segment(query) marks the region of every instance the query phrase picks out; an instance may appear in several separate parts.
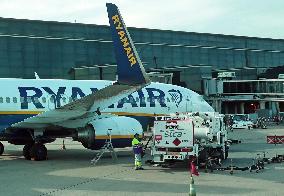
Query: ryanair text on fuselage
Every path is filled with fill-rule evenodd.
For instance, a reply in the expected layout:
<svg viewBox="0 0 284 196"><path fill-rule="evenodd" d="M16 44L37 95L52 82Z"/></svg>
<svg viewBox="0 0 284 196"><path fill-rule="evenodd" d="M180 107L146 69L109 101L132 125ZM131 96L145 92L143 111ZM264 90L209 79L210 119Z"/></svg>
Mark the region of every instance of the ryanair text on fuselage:
<svg viewBox="0 0 284 196"><path fill-rule="evenodd" d="M65 97L66 99L66 93L70 94L70 98L73 100L83 97L86 95L81 88L77 87L73 87L67 89L67 88L62 86L57 89L57 92L48 87L43 87L39 88L33 87L18 87L19 93L21 100L21 109L29 109L29 106L34 105L35 108L40 109L45 108L40 99L43 97L49 98L52 97L56 106L60 108L60 101ZM142 90L137 90L138 97L132 94L122 99L118 102L116 106L113 104L108 107L111 108L123 108L124 104L128 103L133 107L146 107L148 102L150 107L156 107L156 103L160 103L160 107L167 107L166 103L168 98L165 92L159 89L155 88L148 88L144 88L149 96L145 96ZM182 94L177 90L173 89L168 91L169 94L176 90L175 101L178 105L182 100ZM95 88L90 88L90 92L95 92L99 89ZM70 91L69 93L66 91Z"/></svg>

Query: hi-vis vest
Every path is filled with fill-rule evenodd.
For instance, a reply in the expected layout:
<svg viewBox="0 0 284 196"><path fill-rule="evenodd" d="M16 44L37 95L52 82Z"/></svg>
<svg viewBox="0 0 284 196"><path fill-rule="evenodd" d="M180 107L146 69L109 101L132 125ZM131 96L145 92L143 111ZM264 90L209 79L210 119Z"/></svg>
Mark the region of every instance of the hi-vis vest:
<svg viewBox="0 0 284 196"><path fill-rule="evenodd" d="M140 144L139 140L135 138L133 138L132 143L133 148L134 147L139 145L137 144Z"/></svg>
<svg viewBox="0 0 284 196"><path fill-rule="evenodd" d="M140 141L138 139L134 138L132 141L133 150L134 154L141 154L142 152L142 147L138 144L140 144Z"/></svg>

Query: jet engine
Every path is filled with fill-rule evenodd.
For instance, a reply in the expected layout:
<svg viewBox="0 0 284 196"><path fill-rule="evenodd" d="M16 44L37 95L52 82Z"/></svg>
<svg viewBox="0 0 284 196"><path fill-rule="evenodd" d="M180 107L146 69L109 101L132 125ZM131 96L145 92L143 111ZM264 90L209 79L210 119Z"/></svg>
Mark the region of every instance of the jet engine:
<svg viewBox="0 0 284 196"><path fill-rule="evenodd" d="M114 116L116 117L111 117L96 119L91 121L83 128L77 129L77 136L73 138L76 142L77 141L81 142L84 147L89 149L93 149L93 150L101 148L104 144L106 139L112 138L112 142L114 147L126 147L131 145L131 142L121 142L117 139L123 139L120 141L131 140L134 134L137 133L142 134L143 130L141 125L138 121L133 118L121 116Z"/></svg>

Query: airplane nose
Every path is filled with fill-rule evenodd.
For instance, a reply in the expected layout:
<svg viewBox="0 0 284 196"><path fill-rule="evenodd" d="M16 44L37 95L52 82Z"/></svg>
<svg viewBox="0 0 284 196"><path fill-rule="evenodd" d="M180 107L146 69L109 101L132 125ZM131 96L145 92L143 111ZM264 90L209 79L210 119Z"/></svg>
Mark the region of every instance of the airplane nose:
<svg viewBox="0 0 284 196"><path fill-rule="evenodd" d="M209 105L209 104L205 102L205 103L202 104L201 110L204 112L214 112L214 111L213 107Z"/></svg>

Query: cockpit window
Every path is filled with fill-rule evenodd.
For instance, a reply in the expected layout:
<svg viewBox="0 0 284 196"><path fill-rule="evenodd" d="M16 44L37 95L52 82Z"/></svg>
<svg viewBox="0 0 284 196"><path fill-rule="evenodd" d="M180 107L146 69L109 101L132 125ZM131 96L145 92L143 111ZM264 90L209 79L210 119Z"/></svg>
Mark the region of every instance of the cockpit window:
<svg viewBox="0 0 284 196"><path fill-rule="evenodd" d="M203 97L204 96L199 95L198 98L199 101L204 102L205 101Z"/></svg>

